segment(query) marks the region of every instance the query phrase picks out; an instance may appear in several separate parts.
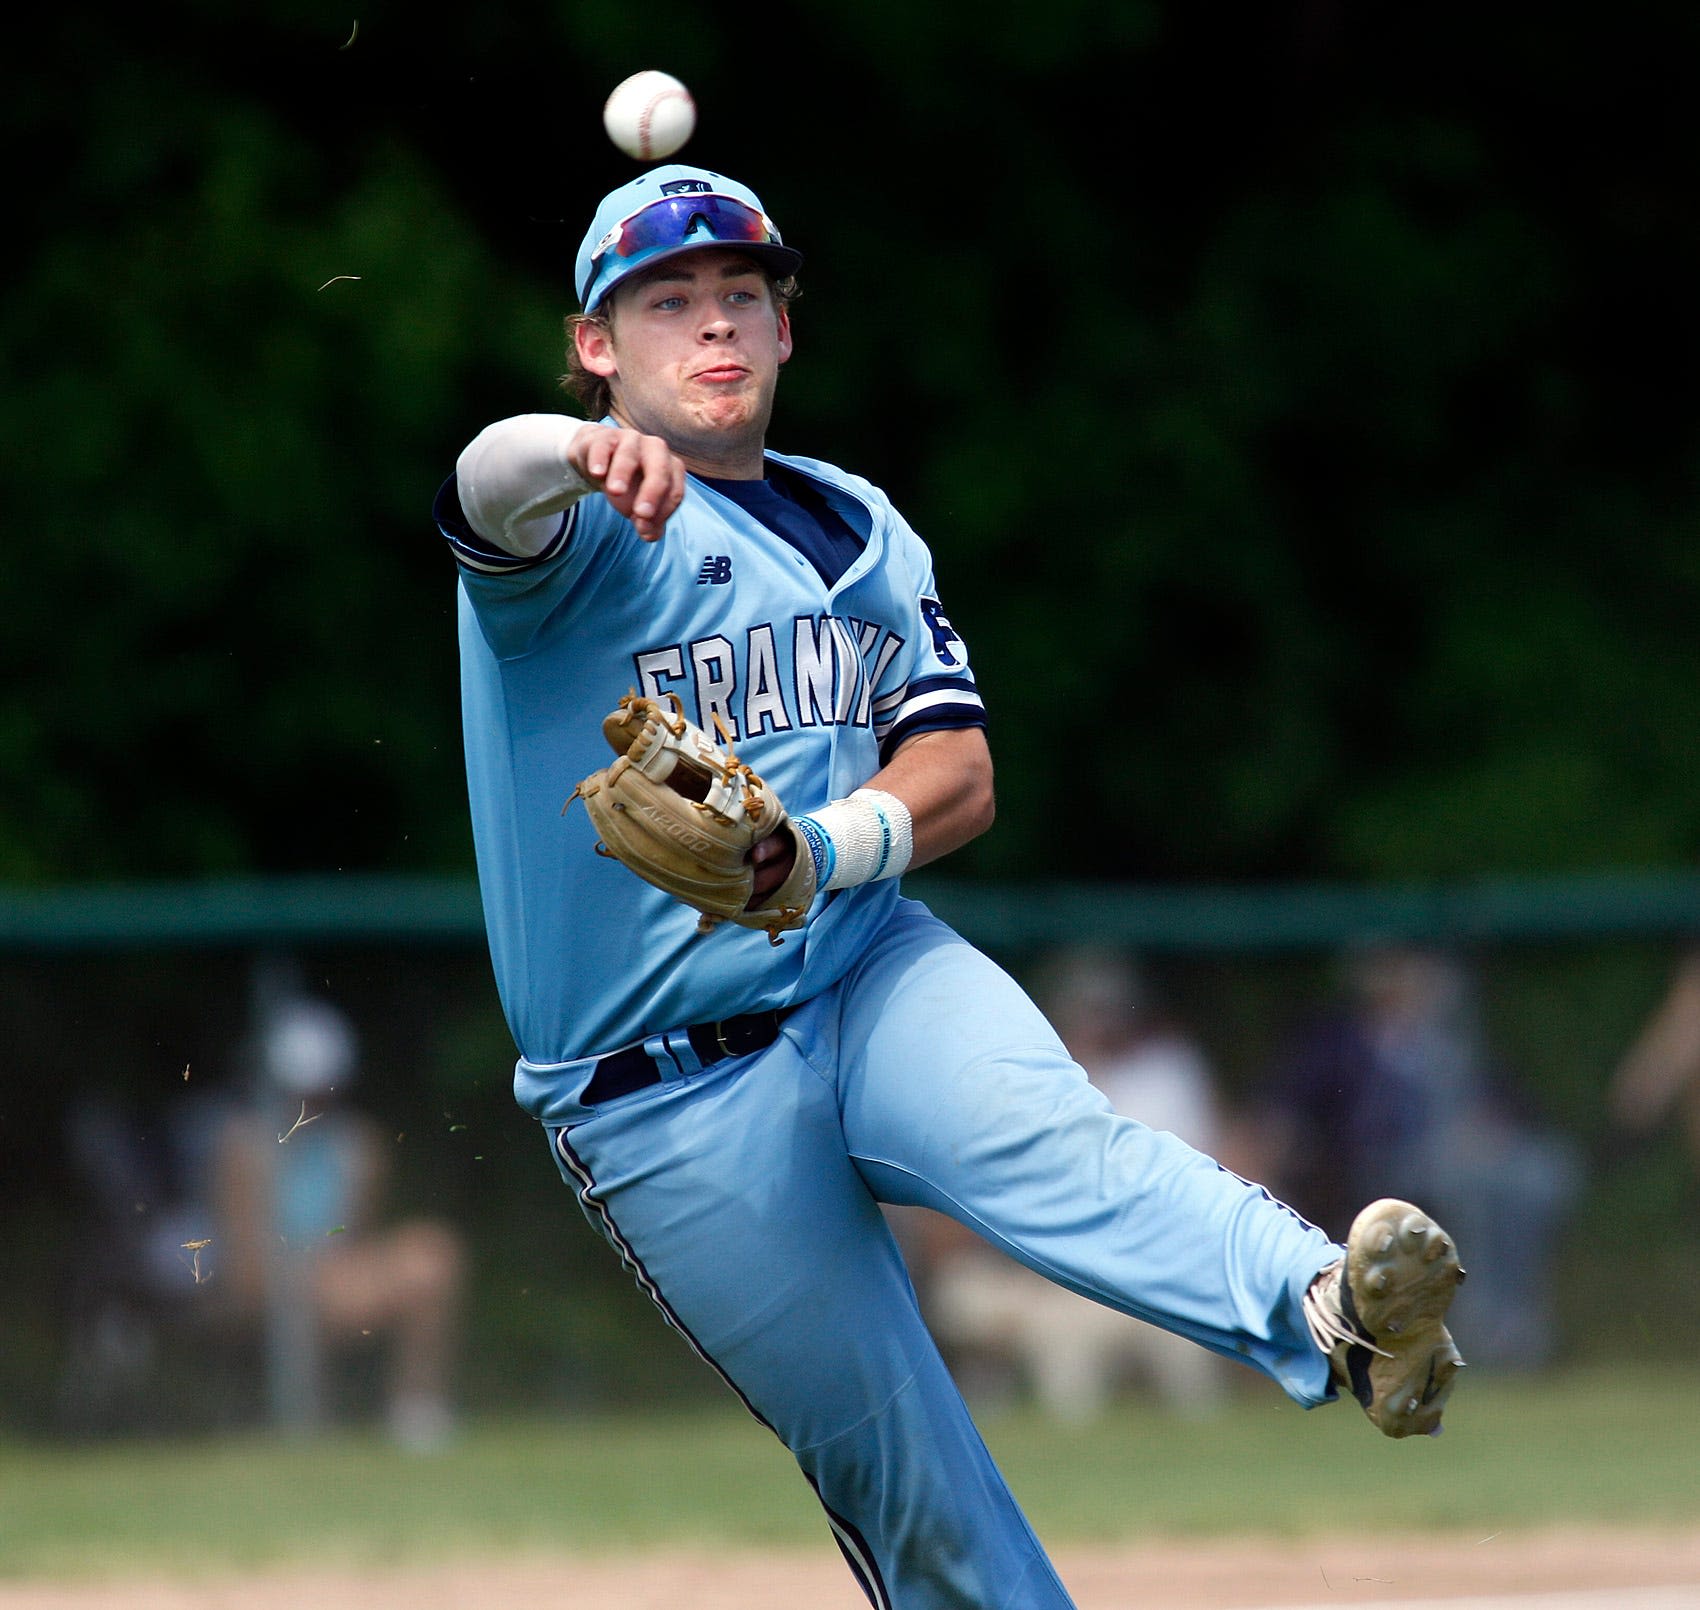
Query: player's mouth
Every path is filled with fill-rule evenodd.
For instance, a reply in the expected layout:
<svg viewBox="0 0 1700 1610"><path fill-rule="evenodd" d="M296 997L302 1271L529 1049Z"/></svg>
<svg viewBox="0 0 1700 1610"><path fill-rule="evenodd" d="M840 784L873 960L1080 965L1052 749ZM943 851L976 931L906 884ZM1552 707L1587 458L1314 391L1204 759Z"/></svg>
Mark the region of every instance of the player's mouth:
<svg viewBox="0 0 1700 1610"><path fill-rule="evenodd" d="M692 378L696 381L712 385L724 385L737 383L746 379L751 371L741 365L728 363L716 365L696 372Z"/></svg>

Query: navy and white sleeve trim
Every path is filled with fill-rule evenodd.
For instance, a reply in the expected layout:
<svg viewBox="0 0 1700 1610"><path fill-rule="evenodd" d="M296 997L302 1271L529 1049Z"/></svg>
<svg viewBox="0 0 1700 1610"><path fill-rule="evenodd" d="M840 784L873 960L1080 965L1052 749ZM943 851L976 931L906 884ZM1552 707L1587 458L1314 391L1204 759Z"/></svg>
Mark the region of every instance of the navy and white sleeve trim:
<svg viewBox="0 0 1700 1610"><path fill-rule="evenodd" d="M935 676L918 680L873 703L874 728L883 762L907 739L925 731L987 726L987 717L983 702L972 680L957 676Z"/></svg>
<svg viewBox="0 0 1700 1610"><path fill-rule="evenodd" d="M439 491L433 515L439 529L448 542L458 562L463 568L483 575L502 575L523 572L545 563L559 555L568 546L577 504L564 511L557 532L537 553L523 556L512 554L478 535L467 521L460 504L455 476L451 475Z"/></svg>

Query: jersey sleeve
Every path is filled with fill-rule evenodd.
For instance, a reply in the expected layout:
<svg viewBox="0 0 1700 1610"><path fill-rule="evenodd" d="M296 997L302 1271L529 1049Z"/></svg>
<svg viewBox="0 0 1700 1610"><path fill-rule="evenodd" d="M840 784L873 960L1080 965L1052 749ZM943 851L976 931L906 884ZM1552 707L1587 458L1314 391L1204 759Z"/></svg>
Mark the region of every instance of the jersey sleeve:
<svg viewBox="0 0 1700 1610"><path fill-rule="evenodd" d="M949 621L937 596L928 594L918 601L917 618L919 648L912 674L898 686L876 695L873 707L874 728L884 764L905 741L926 731L987 726L987 713L967 660L966 646Z"/></svg>
<svg viewBox="0 0 1700 1610"><path fill-rule="evenodd" d="M987 713L971 667L966 644L950 620L939 596L930 554L921 539L892 511L893 528L888 539L894 546L895 573L905 576L908 607L913 611L907 644L876 677L872 714L882 765L909 739L928 731L987 726Z"/></svg>
<svg viewBox="0 0 1700 1610"><path fill-rule="evenodd" d="M479 536L468 521L460 501L457 476L452 472L437 493L433 512L435 521L461 568L478 574L495 575L513 574L547 564L561 553L567 546L578 507L576 503L562 512L556 532L537 552L527 555L516 555Z"/></svg>
<svg viewBox="0 0 1700 1610"><path fill-rule="evenodd" d="M458 564L461 594L489 650L500 661L530 653L553 625L565 622L595 576L610 563L609 549L624 524L602 497L583 499L562 513L559 531L532 556L510 554L473 531L460 505L455 476L451 475L437 494L433 517Z"/></svg>

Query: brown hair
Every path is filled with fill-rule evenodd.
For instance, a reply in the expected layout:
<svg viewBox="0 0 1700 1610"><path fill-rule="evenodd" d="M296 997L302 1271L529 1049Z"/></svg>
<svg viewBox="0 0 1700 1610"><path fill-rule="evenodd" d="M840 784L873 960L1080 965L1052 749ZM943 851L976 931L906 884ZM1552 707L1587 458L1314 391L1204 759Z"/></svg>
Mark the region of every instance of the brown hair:
<svg viewBox="0 0 1700 1610"><path fill-rule="evenodd" d="M586 370L578 354L576 332L580 326L597 326L612 339L612 311L621 288L617 287L594 313L579 312L568 315L564 322L566 341L566 372L560 379L560 385L579 405L585 419L595 421L604 418L611 410L612 392L608 379ZM765 274L776 310L786 310L800 295L794 275L779 279Z"/></svg>

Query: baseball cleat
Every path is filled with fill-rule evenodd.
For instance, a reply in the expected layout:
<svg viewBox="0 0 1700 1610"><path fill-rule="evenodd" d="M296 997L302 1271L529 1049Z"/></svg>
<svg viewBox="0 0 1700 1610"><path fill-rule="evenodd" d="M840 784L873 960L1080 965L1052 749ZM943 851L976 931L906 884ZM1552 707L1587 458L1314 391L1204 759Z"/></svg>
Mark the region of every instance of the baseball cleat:
<svg viewBox="0 0 1700 1610"><path fill-rule="evenodd" d="M1314 1340L1328 1356L1335 1385L1354 1396L1372 1422L1387 1436L1439 1435L1442 1410L1463 1363L1443 1318L1465 1274L1450 1236L1422 1211L1406 1201L1384 1198L1362 1209L1349 1231L1346 1258L1319 1272L1304 1298L1304 1310Z"/></svg>

